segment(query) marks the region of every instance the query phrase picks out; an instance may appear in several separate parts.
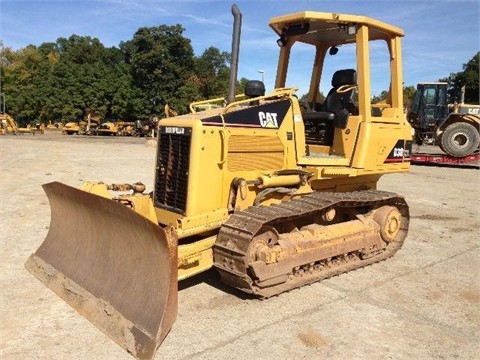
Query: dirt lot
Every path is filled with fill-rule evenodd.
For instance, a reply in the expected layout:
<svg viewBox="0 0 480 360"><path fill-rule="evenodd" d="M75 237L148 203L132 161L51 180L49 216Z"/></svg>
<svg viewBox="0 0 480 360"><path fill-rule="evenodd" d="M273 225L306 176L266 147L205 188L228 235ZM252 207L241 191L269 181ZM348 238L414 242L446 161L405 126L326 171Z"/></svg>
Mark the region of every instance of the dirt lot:
<svg viewBox="0 0 480 360"><path fill-rule="evenodd" d="M480 358L480 270L479 171L474 169L414 166L410 174L395 174L382 177L379 188L404 194L411 209L411 227L405 245L393 258L381 263L262 301L243 297L220 284L213 271L180 284L178 320L157 354L156 359L474 359ZM48 230L50 215L48 201L40 185L55 180L78 187L85 179L112 182L144 181L149 192L152 188L155 151L152 140L123 138L91 138L69 137L48 133L44 135L2 136L0 142L2 159L0 165L1 182L0 279L0 359L133 359L129 355L68 306L24 269L23 264L42 242Z"/></svg>

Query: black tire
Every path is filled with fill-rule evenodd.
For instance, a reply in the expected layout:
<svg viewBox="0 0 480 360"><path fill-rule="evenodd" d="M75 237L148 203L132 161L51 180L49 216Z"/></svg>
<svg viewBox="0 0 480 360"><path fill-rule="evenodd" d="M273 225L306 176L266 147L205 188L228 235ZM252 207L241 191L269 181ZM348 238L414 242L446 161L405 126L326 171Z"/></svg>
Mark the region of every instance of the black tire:
<svg viewBox="0 0 480 360"><path fill-rule="evenodd" d="M447 126L441 137L441 149L449 155L456 157L462 157L470 155L479 147L480 141L480 134L474 126L465 122L460 122L456 123L453 123Z"/></svg>
<svg viewBox="0 0 480 360"><path fill-rule="evenodd" d="M446 153L445 149L443 148L442 141L442 137L440 136L441 137L437 139L438 143L438 145L442 151L442 152Z"/></svg>
<svg viewBox="0 0 480 360"><path fill-rule="evenodd" d="M418 133L418 129L416 129L415 134L415 143L418 145L423 145L423 140L419 134Z"/></svg>

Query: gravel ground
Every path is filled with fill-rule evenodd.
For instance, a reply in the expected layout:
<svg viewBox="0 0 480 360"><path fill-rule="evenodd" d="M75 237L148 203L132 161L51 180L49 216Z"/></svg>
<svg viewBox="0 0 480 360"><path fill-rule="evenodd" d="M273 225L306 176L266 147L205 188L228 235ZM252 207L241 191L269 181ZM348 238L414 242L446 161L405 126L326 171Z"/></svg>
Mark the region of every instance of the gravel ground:
<svg viewBox="0 0 480 360"><path fill-rule="evenodd" d="M244 297L220 284L214 270L180 283L178 319L168 337L157 353L156 359L382 359L480 359L480 296L479 171L473 168L413 166L410 173L386 175L381 180L378 188L403 194L410 206L411 218L409 235L402 249L390 260L262 301ZM0 281L0 359L133 359L128 354L67 305L25 270L23 264L42 242L48 230L50 213L48 201L40 185L55 180L77 187L85 180L112 182L145 182L148 192L152 189L155 149L152 140L132 138L90 138L61 136L53 131L42 135L0 136L1 159L0 165L1 243Z"/></svg>

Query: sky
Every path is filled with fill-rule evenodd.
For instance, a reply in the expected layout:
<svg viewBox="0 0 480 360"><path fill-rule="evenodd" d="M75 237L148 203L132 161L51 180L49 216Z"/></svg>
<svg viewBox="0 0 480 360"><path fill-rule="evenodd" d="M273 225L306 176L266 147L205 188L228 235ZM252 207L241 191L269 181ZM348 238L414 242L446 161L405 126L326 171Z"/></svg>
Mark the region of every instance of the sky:
<svg viewBox="0 0 480 360"><path fill-rule="evenodd" d="M468 62L480 49L480 0L317 0L313 1L291 0L235 0L242 14L242 23L238 78L264 80L267 91L272 90L274 86L279 49L276 41L278 37L267 24L272 17L305 10L342 13L366 16L400 27L406 32L403 41L403 73L405 86L415 86L417 82L436 81L462 70L462 65ZM185 30L183 35L190 40L196 56L200 56L207 47L213 46L223 51L231 51L233 20L230 8L235 1L176 0L0 0L0 41L4 46L17 50L32 44L37 46L45 42L54 42L60 37L67 38L73 34L98 38L105 47L118 46L123 41L131 40L135 32L141 27L181 24ZM287 86L299 87L299 95L307 93L312 59L303 53L301 47L292 66L294 75L287 77ZM381 75L387 64L372 62L372 96L388 88ZM351 67L352 54L345 50L343 55L329 62L328 66L338 69Z"/></svg>

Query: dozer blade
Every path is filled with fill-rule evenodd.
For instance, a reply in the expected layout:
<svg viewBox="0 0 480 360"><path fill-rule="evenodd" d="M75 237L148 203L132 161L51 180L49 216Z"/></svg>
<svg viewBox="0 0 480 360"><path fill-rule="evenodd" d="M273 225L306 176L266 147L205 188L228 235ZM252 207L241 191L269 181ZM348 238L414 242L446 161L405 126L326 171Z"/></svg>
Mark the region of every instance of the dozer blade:
<svg viewBox="0 0 480 360"><path fill-rule="evenodd" d="M163 229L129 208L114 201L73 188L57 182L42 185L51 204L51 225L45 240L36 252L30 256L25 265L28 270L54 292L126 350L138 359L151 359L174 323L177 313L177 245L178 239L173 227Z"/></svg>

